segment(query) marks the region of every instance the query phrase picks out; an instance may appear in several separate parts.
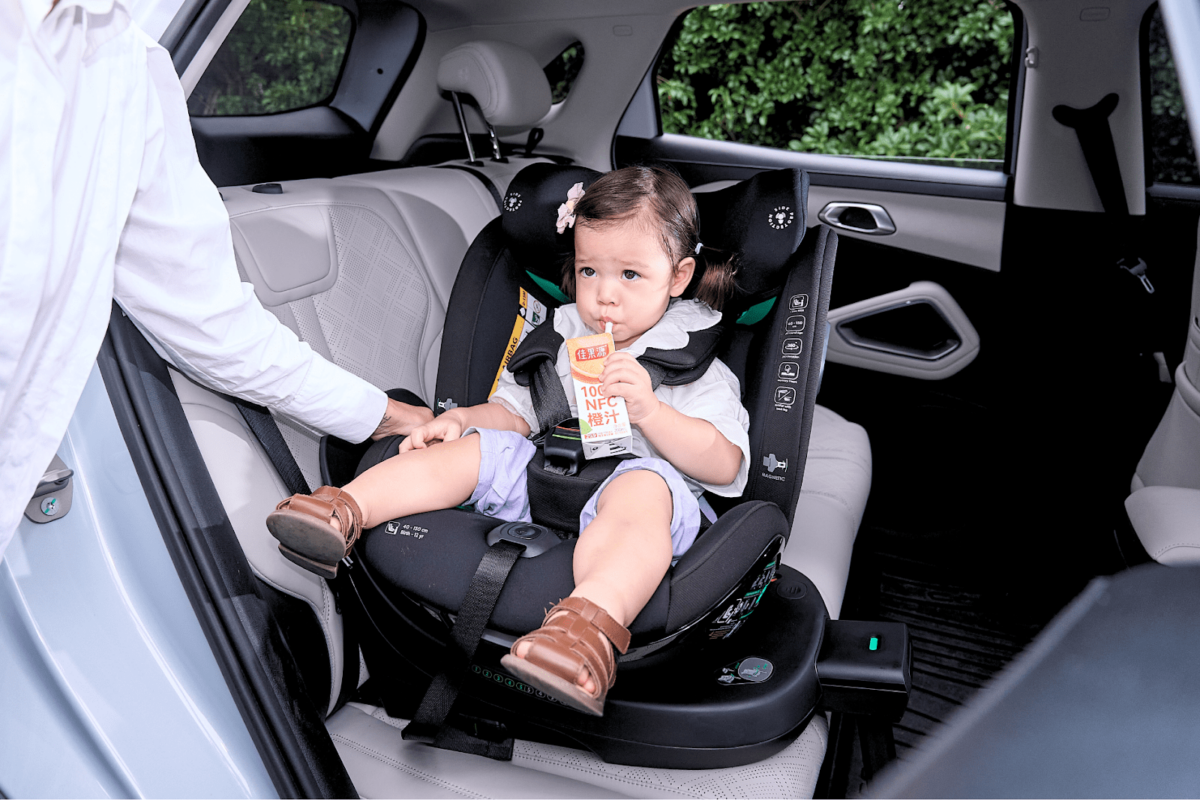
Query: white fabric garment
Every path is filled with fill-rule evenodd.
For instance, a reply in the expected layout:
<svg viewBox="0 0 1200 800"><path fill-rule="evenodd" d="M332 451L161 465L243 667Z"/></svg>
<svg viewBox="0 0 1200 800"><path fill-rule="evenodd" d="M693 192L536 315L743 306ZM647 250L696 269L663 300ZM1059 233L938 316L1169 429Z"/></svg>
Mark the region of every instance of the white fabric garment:
<svg viewBox="0 0 1200 800"><path fill-rule="evenodd" d="M716 485L700 482L685 474L684 478L697 496L706 490L720 496L736 497L741 495L748 480L749 448L749 415L740 402L740 383L727 365L715 358L706 372L695 382L680 386L661 385L653 392L658 399L685 415L711 422L724 437L742 451L742 459L736 479L729 485ZM708 329L720 321L721 315L700 301L674 299L660 320L624 351L638 357L651 347L666 350L678 349L687 345L689 332ZM517 385L514 374L505 369L489 402L498 402L524 419L533 433L537 431L538 423L529 388ZM574 303L556 308L553 320L554 329L566 339L593 334L579 316ZM574 389L565 342L560 348L556 360L556 369L566 394L572 415L577 415ZM665 458L647 440L635 424L633 428L632 454L642 457Z"/></svg>
<svg viewBox="0 0 1200 800"><path fill-rule="evenodd" d="M259 304L250 285L241 283L236 269L227 214L216 189L198 163L182 91L169 55L137 27L120 0L63 0L51 11L49 0L0 0L0 557L26 504L61 440L97 354L115 298L164 357L192 378L214 389L260 403L316 429L356 442L368 438L382 418L387 400L380 390L322 359Z"/></svg>

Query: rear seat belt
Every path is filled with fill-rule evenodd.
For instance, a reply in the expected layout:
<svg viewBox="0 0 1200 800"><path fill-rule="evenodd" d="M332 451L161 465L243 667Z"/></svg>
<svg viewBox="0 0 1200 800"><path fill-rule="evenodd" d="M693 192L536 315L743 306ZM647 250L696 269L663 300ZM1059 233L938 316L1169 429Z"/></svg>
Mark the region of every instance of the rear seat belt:
<svg viewBox="0 0 1200 800"><path fill-rule="evenodd" d="M503 211L503 199L496 185L483 173L470 167L456 164L443 164L436 167L436 168L457 170L468 173L478 179L490 193L499 211Z"/></svg>
<svg viewBox="0 0 1200 800"><path fill-rule="evenodd" d="M237 406L244 420L267 455L283 482L288 492L292 494L311 494L311 490L307 483L276 422L267 409L239 398L228 398Z"/></svg>
<svg viewBox="0 0 1200 800"><path fill-rule="evenodd" d="M1138 255L1130 214L1109 118L1118 105L1120 96L1111 92L1092 107L1079 109L1059 104L1051 110L1056 121L1075 130L1091 176L1100 198L1103 210L1117 221L1120 255L1117 265L1139 280L1148 294L1154 294L1154 288L1147 275L1147 264Z"/></svg>
<svg viewBox="0 0 1200 800"><path fill-rule="evenodd" d="M242 399L230 396L229 400L237 407L243 418L283 482L287 491L292 494L312 494L310 489L276 422L267 409ZM360 672L358 645L349 620L343 618L343 668L341 685L339 689L337 705L347 700L358 687ZM338 613L342 610L340 600L346 573L342 570L337 578L327 582L334 596Z"/></svg>
<svg viewBox="0 0 1200 800"><path fill-rule="evenodd" d="M1130 214L1109 118L1118 105L1120 96L1111 92L1092 107L1079 109L1059 104L1051 110L1056 121L1075 130L1089 171L1105 212L1115 220L1118 243L1117 266L1139 280L1147 295L1154 295L1155 289L1148 276L1148 266L1140 255L1134 222ZM1159 301L1146 298L1140 303L1133 301L1129 309L1143 320L1143 325L1131 326L1131 330L1148 331L1137 350L1151 354L1157 363L1159 380L1164 383L1173 383L1172 372L1166 362L1161 342L1164 336L1161 330L1162 316L1157 307Z"/></svg>

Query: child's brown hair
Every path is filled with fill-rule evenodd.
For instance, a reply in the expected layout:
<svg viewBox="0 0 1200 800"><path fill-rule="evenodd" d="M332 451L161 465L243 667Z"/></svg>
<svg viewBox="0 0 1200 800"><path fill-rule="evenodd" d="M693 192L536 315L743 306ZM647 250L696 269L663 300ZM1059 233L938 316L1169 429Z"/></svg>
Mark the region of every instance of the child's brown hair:
<svg viewBox="0 0 1200 800"><path fill-rule="evenodd" d="M685 181L674 173L657 167L631 166L606 173L591 185L575 207L575 225L599 226L625 219L646 211L651 215L661 235L663 249L675 269L688 256L696 259L696 272L702 276L692 296L719 311L735 288L733 258L726 253L700 244L698 207ZM565 260L562 276L562 289L569 298L575 299L575 261L573 253Z"/></svg>

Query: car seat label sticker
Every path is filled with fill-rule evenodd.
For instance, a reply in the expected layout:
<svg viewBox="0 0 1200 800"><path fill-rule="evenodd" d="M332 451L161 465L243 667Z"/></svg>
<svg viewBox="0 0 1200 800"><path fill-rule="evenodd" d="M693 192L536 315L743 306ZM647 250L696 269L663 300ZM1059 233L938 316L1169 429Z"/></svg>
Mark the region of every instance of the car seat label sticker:
<svg viewBox="0 0 1200 800"><path fill-rule="evenodd" d="M710 640L717 640L727 638L741 628L745 621L754 611L774 579L779 562L777 557L774 553L770 555L770 562L763 565L764 557L750 570L751 575L756 569L760 570L749 585L744 584L740 587L742 591L733 598L710 622L707 633Z"/></svg>
<svg viewBox="0 0 1200 800"><path fill-rule="evenodd" d="M774 670L772 662L758 657L748 657L723 667L717 674L717 682L726 686L741 685L764 682L770 678Z"/></svg>
<svg viewBox="0 0 1200 800"><path fill-rule="evenodd" d="M489 397L496 391L499 379L519 345L533 328L541 324L547 318L548 308L523 288L520 288L520 307L506 348L489 393Z"/></svg>

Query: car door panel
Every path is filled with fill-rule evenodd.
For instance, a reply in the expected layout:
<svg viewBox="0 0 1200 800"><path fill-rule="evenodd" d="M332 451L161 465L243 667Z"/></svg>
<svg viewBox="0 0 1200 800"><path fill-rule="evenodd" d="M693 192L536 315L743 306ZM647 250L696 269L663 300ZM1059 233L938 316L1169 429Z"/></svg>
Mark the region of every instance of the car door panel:
<svg viewBox="0 0 1200 800"><path fill-rule="evenodd" d="M854 189L821 185L817 177L809 190L809 220L817 220L823 210L832 204L873 205L884 208L895 226L895 232L883 235L870 231L857 232L834 225L841 238L857 238L998 272L1000 268L1005 214L1005 202L930 195Z"/></svg>
<svg viewBox="0 0 1200 800"><path fill-rule="evenodd" d="M880 314L870 334L850 343L840 330L833 334L819 402L866 428L871 437L874 476L865 525L870 525L872 514L884 515L887 529L945 550L968 549L978 543L977 509L994 505L999 462L979 455L1003 450L993 389L1003 372L1003 364L990 352L1005 328L1000 289L1008 175L999 172L786 152L769 148L671 135L650 138L618 137L616 157L669 164L696 188L718 188L717 181L739 180L762 169L800 167L810 172L809 225L816 225L820 211L832 201L882 205L895 222L896 233L884 236L840 231L830 310L831 324L914 300L932 283L958 323L950 337L965 343L940 361L894 353L907 347L938 344L912 339L907 319Z"/></svg>

